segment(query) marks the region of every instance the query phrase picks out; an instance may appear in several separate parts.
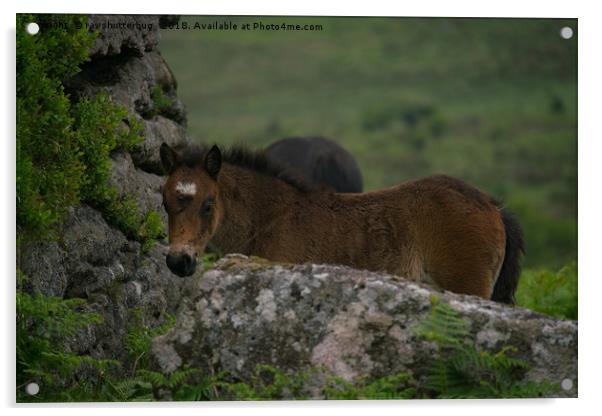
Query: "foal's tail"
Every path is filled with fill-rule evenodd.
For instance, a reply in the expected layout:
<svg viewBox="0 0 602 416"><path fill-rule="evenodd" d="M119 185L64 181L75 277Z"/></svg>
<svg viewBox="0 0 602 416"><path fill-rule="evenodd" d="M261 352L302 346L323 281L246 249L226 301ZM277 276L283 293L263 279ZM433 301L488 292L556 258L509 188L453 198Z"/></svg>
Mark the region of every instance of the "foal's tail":
<svg viewBox="0 0 602 416"><path fill-rule="evenodd" d="M498 202L501 213L506 235L505 255L501 269L495 285L491 299L495 301L510 304L515 304L514 294L517 288L521 269L520 261L525 252L523 236L523 232L517 219L510 213L501 207Z"/></svg>

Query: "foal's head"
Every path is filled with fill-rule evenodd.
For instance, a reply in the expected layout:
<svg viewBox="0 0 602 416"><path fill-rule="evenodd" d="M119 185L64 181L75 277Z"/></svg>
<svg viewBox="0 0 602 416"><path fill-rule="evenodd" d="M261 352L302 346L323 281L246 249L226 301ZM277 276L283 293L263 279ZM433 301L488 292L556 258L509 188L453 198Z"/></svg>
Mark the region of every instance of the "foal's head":
<svg viewBox="0 0 602 416"><path fill-rule="evenodd" d="M166 262L171 271L180 276L188 276L194 273L196 266L196 256L202 254L208 242L213 236L217 228L223 207L221 207L217 179L221 167L222 159L220 149L216 146L205 152L196 149L189 153L182 155L163 143L160 150L161 161L164 169L169 176L163 188L163 204L168 215L169 237L170 247Z"/></svg>

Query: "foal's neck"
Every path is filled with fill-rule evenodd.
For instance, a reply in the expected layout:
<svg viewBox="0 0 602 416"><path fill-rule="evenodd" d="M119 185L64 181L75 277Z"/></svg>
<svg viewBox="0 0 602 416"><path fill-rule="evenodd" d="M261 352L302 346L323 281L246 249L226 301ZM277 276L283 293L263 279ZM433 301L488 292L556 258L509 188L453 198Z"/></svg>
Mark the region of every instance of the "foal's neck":
<svg viewBox="0 0 602 416"><path fill-rule="evenodd" d="M230 164L224 163L218 177L218 182L220 190L220 198L224 208L220 224L212 240L213 245L225 254L233 252L245 254L251 254L256 240L262 238L279 220L291 204L302 205L307 198L300 190L280 179L245 168Z"/></svg>

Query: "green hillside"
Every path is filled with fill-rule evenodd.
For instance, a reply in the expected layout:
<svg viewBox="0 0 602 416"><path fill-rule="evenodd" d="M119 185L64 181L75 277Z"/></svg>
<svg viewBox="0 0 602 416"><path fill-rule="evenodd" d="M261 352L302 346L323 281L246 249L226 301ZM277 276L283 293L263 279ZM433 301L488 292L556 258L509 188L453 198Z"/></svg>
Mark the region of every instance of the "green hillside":
<svg viewBox="0 0 602 416"><path fill-rule="evenodd" d="M179 82L178 94L187 106L189 132L195 140L222 143L244 142L260 147L287 136L321 135L335 139L355 155L363 171L367 191L431 173L445 173L462 178L501 199L518 215L525 229L527 248L526 265L556 269L577 257L577 39L561 39L560 28L570 26L577 32L577 20L507 19L346 18L298 17L294 18L214 17L182 17L180 21L204 23L219 22L278 24L285 23L322 25L319 31L261 30L162 30L160 49Z"/></svg>

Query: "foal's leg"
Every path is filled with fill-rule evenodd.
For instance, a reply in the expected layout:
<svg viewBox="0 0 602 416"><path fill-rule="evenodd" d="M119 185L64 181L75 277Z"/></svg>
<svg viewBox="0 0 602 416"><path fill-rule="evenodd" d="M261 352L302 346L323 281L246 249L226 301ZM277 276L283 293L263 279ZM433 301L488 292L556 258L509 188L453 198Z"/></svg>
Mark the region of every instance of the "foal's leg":
<svg viewBox="0 0 602 416"><path fill-rule="evenodd" d="M490 240L486 241L463 242L461 247L447 247L431 251L431 256L425 264L426 271L436 284L443 289L458 293L473 295L487 299L491 298L494 286L500 271L505 252L505 240L495 241Z"/></svg>
<svg viewBox="0 0 602 416"><path fill-rule="evenodd" d="M439 287L445 290L457 293L479 296L485 299L490 299L497 276L492 268L486 264L470 263L468 259L464 262L458 263L457 258L452 261L440 261L434 269L429 269L428 274Z"/></svg>

